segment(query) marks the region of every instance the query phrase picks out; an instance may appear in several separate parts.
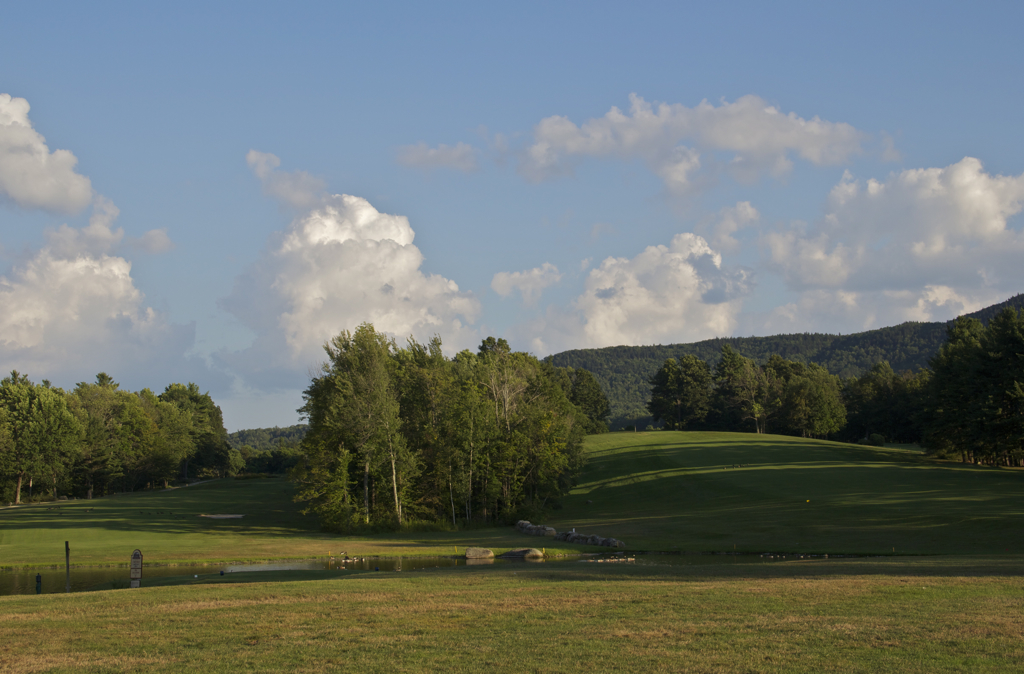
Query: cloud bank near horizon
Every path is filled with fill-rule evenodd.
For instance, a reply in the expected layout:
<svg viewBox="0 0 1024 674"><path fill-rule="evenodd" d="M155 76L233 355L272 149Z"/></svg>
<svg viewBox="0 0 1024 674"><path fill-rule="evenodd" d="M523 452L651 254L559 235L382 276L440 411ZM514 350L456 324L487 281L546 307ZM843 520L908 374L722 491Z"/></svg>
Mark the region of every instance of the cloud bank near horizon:
<svg viewBox="0 0 1024 674"><path fill-rule="evenodd" d="M74 171L78 159L68 150L49 151L43 136L34 129L28 115L30 108L27 100L0 93L0 193L22 210L75 215L93 206L87 225L78 229L65 224L44 231L45 242L40 248L26 250L0 279L0 354L7 368L16 368L38 379L46 378L67 383L90 380L103 369L136 387L172 382L174 377L209 375L201 359L188 355L195 344L195 324L175 325L147 304L131 275L132 263L123 256L122 248L158 254L174 247L165 229L150 230L138 238L125 237L123 229L113 227L121 212L111 200L93 191L89 178ZM137 372L147 372L144 381Z"/></svg>
<svg viewBox="0 0 1024 674"><path fill-rule="evenodd" d="M134 278L130 252L162 253L175 247L166 227L131 238L117 224L121 212L113 201L96 192L69 150L51 150L32 124L27 100L0 94L0 195L14 210L88 216L87 224L49 226L38 245L16 257L0 280L0 354L6 364L36 377L68 382L88 380L104 369L134 387L199 378L221 391L276 392L304 388L309 367L323 359L322 344L336 333L368 321L400 341L441 336L449 352L476 347L488 328L479 323L489 296L465 291L452 277L424 272L424 259L408 217L380 212L366 198L328 192L326 181L303 171L283 171L278 156L251 149L244 159L266 195L282 205L289 218L217 303L221 310L252 331L251 344L196 356L196 323L176 324L150 304ZM679 230L660 241L640 241L635 253L586 259L575 273L576 261L538 259L532 268L492 273L489 289L499 298L512 298L521 318L498 334L539 355L574 348L689 342L718 336L810 331L852 332L910 321L943 320L1002 300L1018 291L1024 244L1019 215L1024 207L1024 176L989 174L979 159L967 157L948 166L898 170L880 180L846 174L821 197L821 217L812 222L768 222L752 199L680 221ZM784 114L754 96L719 105L654 106L635 96L628 114L617 110L578 125L562 117L546 117L536 128L519 169L537 180L549 180L591 159L643 160L677 194L691 188L723 151L731 160L721 168L742 181L787 173L796 159L815 166L841 165L863 151L865 134L848 125ZM410 146L408 166L480 170L474 148L458 146ZM787 288L787 302L759 307L757 290L768 280Z"/></svg>

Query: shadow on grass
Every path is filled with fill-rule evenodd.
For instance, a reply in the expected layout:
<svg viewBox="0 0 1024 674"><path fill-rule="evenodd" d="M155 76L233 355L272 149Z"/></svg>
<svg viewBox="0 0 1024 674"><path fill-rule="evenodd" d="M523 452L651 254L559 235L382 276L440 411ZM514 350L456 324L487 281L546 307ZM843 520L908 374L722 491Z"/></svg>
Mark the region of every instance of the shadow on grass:
<svg viewBox="0 0 1024 674"><path fill-rule="evenodd" d="M219 480L186 488L118 494L90 500L65 501L35 504L0 511L0 527L8 531L23 529L38 529L53 532L86 528L115 531L127 531L157 534L243 534L270 537L320 533L316 517L302 515L298 504L293 502L294 486L283 479L256 481ZM201 516L213 514L243 514L240 519L213 519Z"/></svg>

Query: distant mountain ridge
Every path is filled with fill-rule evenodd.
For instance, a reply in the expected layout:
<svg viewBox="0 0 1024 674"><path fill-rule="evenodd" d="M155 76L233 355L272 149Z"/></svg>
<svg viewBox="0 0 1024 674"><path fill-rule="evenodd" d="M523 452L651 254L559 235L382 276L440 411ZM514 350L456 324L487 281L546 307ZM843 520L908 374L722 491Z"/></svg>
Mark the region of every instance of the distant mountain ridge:
<svg viewBox="0 0 1024 674"><path fill-rule="evenodd" d="M728 344L742 355L763 363L773 353L794 361L819 364L840 377L859 376L884 359L897 371L908 370L915 371L925 367L944 342L950 322L913 322L847 335L812 333L788 334L764 337L717 338L689 344L608 347L604 348L571 350L549 356L548 360L557 366L587 369L595 375L609 399L613 428L643 420L649 416L646 407L650 392L649 380L666 359L692 354L715 366L723 345ZM1018 294L1005 301L966 315L986 323L1006 307L1024 309L1024 294Z"/></svg>

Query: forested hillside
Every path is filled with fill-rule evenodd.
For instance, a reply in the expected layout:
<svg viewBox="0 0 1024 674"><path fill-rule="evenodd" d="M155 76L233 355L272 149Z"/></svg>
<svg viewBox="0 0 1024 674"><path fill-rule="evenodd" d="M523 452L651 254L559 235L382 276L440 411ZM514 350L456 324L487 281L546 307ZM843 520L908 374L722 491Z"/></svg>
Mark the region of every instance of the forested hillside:
<svg viewBox="0 0 1024 674"><path fill-rule="evenodd" d="M270 451L285 446L289 447L298 446L308 430L308 424L297 424L292 426L241 430L228 434L227 439L232 448L241 450L242 447L247 446L256 451Z"/></svg>
<svg viewBox="0 0 1024 674"><path fill-rule="evenodd" d="M820 365L833 374L846 378L864 374L878 361L888 361L895 371L915 371L928 366L929 359L936 354L946 338L950 322L910 323L848 335L814 334L795 334L760 337L717 338L689 344L611 347L600 349L571 350L550 356L549 360L556 366L586 369L593 373L607 395L611 410L610 425L613 429L638 422L644 424L651 418L646 406L650 398L651 378L667 359L693 355L714 367L720 358L723 345L727 344L744 356L762 364L774 353L794 362ZM1004 308L1024 309L1024 294L1019 294L1003 302L967 315L987 323Z"/></svg>

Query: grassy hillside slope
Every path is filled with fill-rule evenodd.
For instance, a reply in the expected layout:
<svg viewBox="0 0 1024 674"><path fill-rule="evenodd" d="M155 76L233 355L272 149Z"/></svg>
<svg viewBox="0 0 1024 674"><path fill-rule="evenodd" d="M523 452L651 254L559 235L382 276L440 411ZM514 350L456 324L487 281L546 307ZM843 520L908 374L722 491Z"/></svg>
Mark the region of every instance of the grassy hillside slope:
<svg viewBox="0 0 1024 674"><path fill-rule="evenodd" d="M301 505L293 502L294 486L282 477L263 480L220 480L167 491L142 492L99 499L40 504L0 509L0 567L64 566L64 541L70 541L72 565L126 564L134 548L142 549L147 564L294 559L325 557L331 552L358 556L453 555L469 546L489 547L498 552L542 542L515 532L512 527L474 529L458 532L432 532L345 537L321 532L314 517L301 515ZM210 519L202 514L244 514L241 519ZM557 552L560 546L547 543L548 551Z"/></svg>
<svg viewBox="0 0 1024 674"><path fill-rule="evenodd" d="M911 450L873 448L823 441L768 435L658 431L649 433L614 433L588 438L589 464L577 487L548 522L560 530L574 527L580 531L619 538L635 549L695 551L782 551L877 554L951 554L1024 552L1024 472L933 461Z"/></svg>
<svg viewBox="0 0 1024 674"><path fill-rule="evenodd" d="M546 521L560 530L576 527L579 531L620 538L633 550L766 552L775 551L875 554L981 554L1024 553L1024 472L931 461L915 451L873 448L781 436L715 433L654 432L606 434L587 438L588 465L579 484ZM174 490L133 494L101 499L0 509L0 566L63 565L63 541L70 540L73 564L126 563L133 548L142 549L148 563L324 557L330 551L361 555L451 555L471 544L501 551L524 546L546 547L549 552L584 552L592 549L523 535L507 527L349 537L326 534L292 502L293 486L285 480L222 480ZM242 519L208 519L201 514L245 514Z"/></svg>

